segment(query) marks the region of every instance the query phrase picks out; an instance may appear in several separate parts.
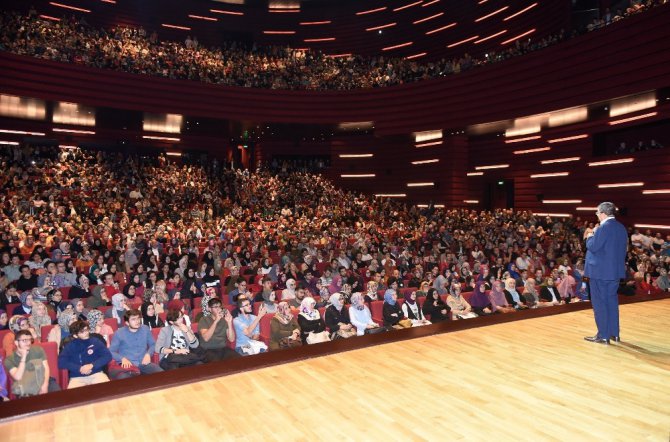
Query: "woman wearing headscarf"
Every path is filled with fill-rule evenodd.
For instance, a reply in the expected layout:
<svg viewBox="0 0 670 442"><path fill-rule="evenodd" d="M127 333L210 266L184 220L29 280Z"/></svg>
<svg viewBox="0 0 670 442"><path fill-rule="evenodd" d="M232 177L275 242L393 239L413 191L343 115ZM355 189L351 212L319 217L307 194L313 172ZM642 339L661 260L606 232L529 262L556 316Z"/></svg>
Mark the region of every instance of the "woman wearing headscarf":
<svg viewBox="0 0 670 442"><path fill-rule="evenodd" d="M72 298L80 298L84 299L93 296L90 287L90 281L88 277L82 274L78 279L78 283L70 288L69 296Z"/></svg>
<svg viewBox="0 0 670 442"><path fill-rule="evenodd" d="M53 324L47 310L45 304L39 301L34 301L32 311L29 320L31 326L35 331L38 340L41 340L42 334L42 327Z"/></svg>
<svg viewBox="0 0 670 442"><path fill-rule="evenodd" d="M12 316L19 315L30 315L32 311L33 305L33 294L29 291L25 291L19 295L19 297L21 304L15 308L12 313Z"/></svg>
<svg viewBox="0 0 670 442"><path fill-rule="evenodd" d="M71 308L69 308L62 311L57 318L57 324L50 332L47 338L47 342L56 342L58 349L62 348L65 339L70 337L69 328L70 325L77 320L77 316Z"/></svg>
<svg viewBox="0 0 670 442"><path fill-rule="evenodd" d="M134 287L134 293L133 297L135 294L141 298L145 289L145 285L141 279L141 274L137 273L132 274L129 282L124 288L124 294L126 294L126 289L129 287Z"/></svg>
<svg viewBox="0 0 670 442"><path fill-rule="evenodd" d="M88 312L87 317L90 329L90 334L96 333L102 337L108 348L111 342L111 338L114 333L113 329L109 325L104 323L104 318L102 312L96 309L93 309Z"/></svg>
<svg viewBox="0 0 670 442"><path fill-rule="evenodd" d="M449 314L450 308L442 299L435 288L430 288L427 293L426 298L423 303L422 310L425 316L430 315L430 320L432 324L449 320Z"/></svg>
<svg viewBox="0 0 670 442"><path fill-rule="evenodd" d="M150 302L144 302L141 307L142 319L142 323L151 329L163 327L164 323L162 319L156 314L155 310L155 306Z"/></svg>
<svg viewBox="0 0 670 442"><path fill-rule="evenodd" d="M466 319L473 318L477 316L472 310L471 306L461 295L461 284L457 282L453 282L450 288L450 293L447 299L447 303L451 309L452 313L454 319Z"/></svg>
<svg viewBox="0 0 670 442"><path fill-rule="evenodd" d="M202 317L208 317L212 314L209 307L208 304L210 300L217 297L216 289L212 287L207 287L204 292L204 295L201 300L201 305Z"/></svg>
<svg viewBox="0 0 670 442"><path fill-rule="evenodd" d="M0 330L8 330L8 324L9 320L7 312L3 309L0 309Z"/></svg>
<svg viewBox="0 0 670 442"><path fill-rule="evenodd" d="M296 290L296 283L295 279L289 278L286 282L286 287L281 293L281 300L284 301L289 301L293 299L295 299L296 295L295 296Z"/></svg>
<svg viewBox="0 0 670 442"><path fill-rule="evenodd" d="M561 280L557 288L560 295L562 299L569 303L576 295L575 289L576 289L576 279L567 272L559 273L561 276Z"/></svg>
<svg viewBox="0 0 670 442"><path fill-rule="evenodd" d="M539 294L536 287L535 278L529 278L524 282L523 296L525 300L527 305L532 308L536 308L541 306L540 301Z"/></svg>
<svg viewBox="0 0 670 442"><path fill-rule="evenodd" d="M126 296L122 293L118 293L112 296L112 308L108 310L107 315L113 317L117 322L120 328L123 324L125 311L130 309L126 302Z"/></svg>
<svg viewBox="0 0 670 442"><path fill-rule="evenodd" d="M383 313L384 326L391 327L403 327L398 324L405 318L397 302L397 295L395 290L390 289L386 291L384 296Z"/></svg>
<svg viewBox="0 0 670 442"><path fill-rule="evenodd" d="M217 275L215 271L214 267L208 267L202 280L204 285L209 288L220 287L220 279Z"/></svg>
<svg viewBox="0 0 670 442"><path fill-rule="evenodd" d="M18 315L10 318L8 325L10 332L5 335L2 342L2 346L5 351L5 354L10 355L13 353L16 348L15 345L15 334L20 330L29 330L34 338L37 337L34 329L30 325L28 318L24 316Z"/></svg>
<svg viewBox="0 0 670 442"><path fill-rule="evenodd" d="M195 270L190 266L186 271L184 281L182 285L181 294L181 298L186 299L191 299L197 295L198 291L198 284L196 279Z"/></svg>
<svg viewBox="0 0 670 442"><path fill-rule="evenodd" d="M367 292L365 293L364 300L365 303L370 303L379 299L378 296L377 292L378 288L378 284L376 281L372 280L367 282Z"/></svg>
<svg viewBox="0 0 670 442"><path fill-rule="evenodd" d="M88 310L85 308L83 300L78 298L76 298L69 301L72 306L73 310L77 317L77 320L81 320L86 321L87 319Z"/></svg>
<svg viewBox="0 0 670 442"><path fill-rule="evenodd" d="M124 287L123 291L123 295L126 299L127 303L132 306L139 306L142 302L142 298L137 292L138 289L132 284L129 284Z"/></svg>
<svg viewBox="0 0 670 442"><path fill-rule="evenodd" d="M262 300L264 306L265 304L266 312L267 313L276 313L276 305L275 301L276 299L275 292L273 291L263 291L262 294Z"/></svg>
<svg viewBox="0 0 670 442"><path fill-rule="evenodd" d="M47 296L47 309L51 309L56 315L56 316L65 308L65 304L70 304L62 300L62 292L58 289L51 291Z"/></svg>
<svg viewBox="0 0 670 442"><path fill-rule="evenodd" d="M320 333L326 331L325 324L320 316L319 312L315 307L317 302L311 297L305 297L301 303L300 310L298 317L298 322L301 333L301 338L303 345L307 343L307 338L311 332L316 333Z"/></svg>
<svg viewBox="0 0 670 442"><path fill-rule="evenodd" d="M489 297L492 307L492 311L495 313L510 313L515 311L514 307L508 303L507 299L504 292L503 287L502 281L496 279L492 284L492 288L490 292Z"/></svg>
<svg viewBox="0 0 670 442"><path fill-rule="evenodd" d="M486 292L486 282L483 280L478 280L475 284L472 296L470 298L470 304L473 310L476 314L480 316L484 315L488 315L492 313L492 309L491 304L489 297Z"/></svg>
<svg viewBox="0 0 670 442"><path fill-rule="evenodd" d="M288 348L302 345L300 329L297 319L292 313L290 308L287 302L283 301L277 305L277 310L270 322L271 330L269 348L272 350L283 348Z"/></svg>
<svg viewBox="0 0 670 442"><path fill-rule="evenodd" d="M355 327L351 323L348 309L344 308L345 297L340 293L336 292L331 295L329 299L329 305L326 309L325 314L325 323L333 338L336 336L338 337L347 338L354 336L356 333Z"/></svg>
<svg viewBox="0 0 670 442"><path fill-rule="evenodd" d="M523 309L527 309L525 301L516 289L516 279L510 277L505 280L505 288L504 293L508 303L518 310Z"/></svg>
<svg viewBox="0 0 670 442"><path fill-rule="evenodd" d="M416 293L417 298L427 296L427 294L430 288L430 285L428 281L422 281L419 286L419 290Z"/></svg>
<svg viewBox="0 0 670 442"><path fill-rule="evenodd" d="M404 297L405 301L402 306L401 309L404 317L406 317L412 321L413 326L424 325L428 325L432 323L426 319L416 299L416 291L411 291L413 292L405 293Z"/></svg>
<svg viewBox="0 0 670 442"><path fill-rule="evenodd" d="M351 300L351 305L349 308L349 316L352 324L356 329L356 334L359 336L385 330L385 328L381 327L377 323L373 321L369 308L365 304L363 296L360 292L352 293Z"/></svg>

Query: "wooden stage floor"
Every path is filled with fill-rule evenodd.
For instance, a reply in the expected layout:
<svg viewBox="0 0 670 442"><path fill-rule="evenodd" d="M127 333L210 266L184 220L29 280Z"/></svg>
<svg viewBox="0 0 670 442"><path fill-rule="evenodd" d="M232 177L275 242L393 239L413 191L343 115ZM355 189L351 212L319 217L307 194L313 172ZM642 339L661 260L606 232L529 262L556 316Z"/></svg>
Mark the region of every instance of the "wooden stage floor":
<svg viewBox="0 0 670 442"><path fill-rule="evenodd" d="M670 299L621 306L622 343L606 346L584 342L583 336L595 333L592 310L581 311L490 326L398 342L236 374L225 377L21 419L0 425L1 441L68 441L76 439L108 441L182 440L195 441L241 440L249 441L382 440L547 440L668 441L670 432Z"/></svg>

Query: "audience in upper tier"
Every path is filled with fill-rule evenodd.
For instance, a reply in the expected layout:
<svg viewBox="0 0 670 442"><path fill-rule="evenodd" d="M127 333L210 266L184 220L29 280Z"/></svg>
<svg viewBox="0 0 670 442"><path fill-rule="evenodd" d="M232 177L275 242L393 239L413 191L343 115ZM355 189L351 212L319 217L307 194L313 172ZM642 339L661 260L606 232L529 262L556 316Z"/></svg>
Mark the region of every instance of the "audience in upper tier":
<svg viewBox="0 0 670 442"><path fill-rule="evenodd" d="M63 368L70 370L71 387L115 379L256 353L324 341L449 320L576 302L587 297L583 275L583 231L592 224L580 219L538 218L527 212L424 209L344 191L317 174L285 170L280 177L263 169L254 172L216 168L213 161L180 165L160 155L126 156L117 153L10 146L0 148L0 316L0 328L9 328L2 340L10 371L19 364L27 348L15 353L18 344L31 339L56 342ZM652 294L670 291L670 236L633 230L627 262L628 272L620 293ZM38 285L17 293L18 283L36 278ZM48 374L40 378L39 392L50 390ZM87 345L95 346L95 354L81 359Z"/></svg>
<svg viewBox="0 0 670 442"><path fill-rule="evenodd" d="M318 51L293 49L286 47L247 47L235 42L225 42L218 48L205 48L189 36L184 44L170 41L159 41L156 32L149 34L142 28L117 27L110 29L97 29L89 25L84 18L65 17L56 22L39 18L35 10L31 9L27 16L5 11L0 17L0 50L42 58L140 74L153 75L176 79L188 79L231 86L277 89L340 90L391 86L454 74L544 48L564 40L569 36L562 30L537 41L530 39L519 40L500 52L491 51L481 58L475 58L466 53L459 57L426 62L386 57L365 57L354 55L346 57L331 57ZM668 0L635 1L628 10L589 24L589 31L663 3Z"/></svg>

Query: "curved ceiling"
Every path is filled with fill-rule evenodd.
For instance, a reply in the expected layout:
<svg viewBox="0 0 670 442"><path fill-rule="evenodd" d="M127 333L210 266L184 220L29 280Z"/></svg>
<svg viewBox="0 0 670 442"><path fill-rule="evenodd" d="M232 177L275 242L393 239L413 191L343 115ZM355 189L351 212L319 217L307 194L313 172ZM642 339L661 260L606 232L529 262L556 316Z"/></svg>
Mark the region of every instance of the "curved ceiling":
<svg viewBox="0 0 670 442"><path fill-rule="evenodd" d="M538 39L568 28L570 13L570 0L466 0L457 2L452 0L375 0L363 2L322 0L267 0L259 1L237 0L57 0L36 0L28 4L19 0L11 0L4 9L24 10L32 3L40 14L56 17L71 13L84 16L89 23L99 26L122 24L143 27L148 30L155 30L164 38L184 40L187 35L196 35L201 43L215 46L225 39L320 50L334 56L347 54L384 55L428 60L460 56L466 53L477 55L492 51L500 52L520 38Z"/></svg>

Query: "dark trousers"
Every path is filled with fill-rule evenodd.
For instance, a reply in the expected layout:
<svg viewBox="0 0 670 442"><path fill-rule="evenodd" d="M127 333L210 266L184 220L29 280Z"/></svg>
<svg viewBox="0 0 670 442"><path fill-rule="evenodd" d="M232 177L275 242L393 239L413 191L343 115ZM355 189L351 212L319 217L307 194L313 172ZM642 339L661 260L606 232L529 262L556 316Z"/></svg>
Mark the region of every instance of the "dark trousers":
<svg viewBox="0 0 670 442"><path fill-rule="evenodd" d="M613 336L619 336L619 311L618 294L619 280L612 280L590 279L590 291L595 320L598 331L598 337L602 339L608 339Z"/></svg>
<svg viewBox="0 0 670 442"><path fill-rule="evenodd" d="M242 357L236 351L227 347L216 349L207 349L205 352L205 362L212 362L234 358Z"/></svg>

